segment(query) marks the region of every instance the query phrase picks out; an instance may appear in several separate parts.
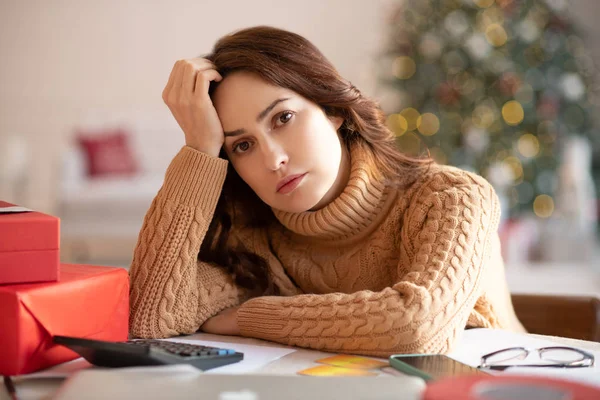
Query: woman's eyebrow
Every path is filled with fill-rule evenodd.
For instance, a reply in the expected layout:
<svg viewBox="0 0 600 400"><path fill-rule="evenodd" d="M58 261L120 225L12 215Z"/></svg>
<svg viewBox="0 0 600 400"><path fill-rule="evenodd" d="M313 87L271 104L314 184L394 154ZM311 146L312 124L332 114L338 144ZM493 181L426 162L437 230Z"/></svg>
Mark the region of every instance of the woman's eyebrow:
<svg viewBox="0 0 600 400"><path fill-rule="evenodd" d="M289 98L281 98L274 101L261 112L259 114L257 117L256 121L259 123L263 120L272 109L278 104L284 101L289 100ZM244 133L245 133L245 129L241 128L242 129L233 130L235 131L224 132L224 136L227 137L238 136Z"/></svg>

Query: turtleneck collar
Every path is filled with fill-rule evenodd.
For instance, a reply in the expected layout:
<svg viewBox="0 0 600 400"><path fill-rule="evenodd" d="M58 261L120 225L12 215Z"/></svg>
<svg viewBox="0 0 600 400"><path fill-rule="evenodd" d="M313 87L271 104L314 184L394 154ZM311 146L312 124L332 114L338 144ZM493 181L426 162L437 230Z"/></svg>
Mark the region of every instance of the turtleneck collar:
<svg viewBox="0 0 600 400"><path fill-rule="evenodd" d="M273 209L275 216L284 227L299 235L331 239L342 239L358 234L368 227L380 212L386 197L386 186L374 171L375 166L371 162L360 146L352 145L349 152L351 169L348 184L337 198L319 210L296 213L282 211Z"/></svg>

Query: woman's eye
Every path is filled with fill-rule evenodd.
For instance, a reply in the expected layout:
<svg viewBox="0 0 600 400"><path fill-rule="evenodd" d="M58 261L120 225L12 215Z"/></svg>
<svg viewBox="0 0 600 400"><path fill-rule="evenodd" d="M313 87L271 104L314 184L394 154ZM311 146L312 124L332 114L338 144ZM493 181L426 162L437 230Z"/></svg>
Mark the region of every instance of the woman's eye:
<svg viewBox="0 0 600 400"><path fill-rule="evenodd" d="M248 150L249 148L249 143L246 141L239 143L234 146L234 152L238 152L239 151L244 152Z"/></svg>
<svg viewBox="0 0 600 400"><path fill-rule="evenodd" d="M293 114L293 113L289 111L285 111L280 114L276 121L276 125L282 125L287 123L292 118Z"/></svg>

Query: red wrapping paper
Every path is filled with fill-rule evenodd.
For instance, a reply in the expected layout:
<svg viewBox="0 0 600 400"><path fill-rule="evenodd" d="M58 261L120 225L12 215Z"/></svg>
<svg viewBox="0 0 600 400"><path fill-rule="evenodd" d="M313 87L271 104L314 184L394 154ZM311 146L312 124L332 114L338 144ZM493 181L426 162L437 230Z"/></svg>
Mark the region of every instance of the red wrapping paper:
<svg viewBox="0 0 600 400"><path fill-rule="evenodd" d="M55 281L59 278L59 250L60 222L59 218L38 212L24 212L22 213L0 213L0 284L8 284L30 282ZM14 205L0 200L0 207L7 207Z"/></svg>
<svg viewBox="0 0 600 400"><path fill-rule="evenodd" d="M16 375L29 373L77 358L78 354L63 346L53 344L52 339L53 335L61 335L111 341L127 341L128 333L129 305L129 279L126 269L84 265L62 264L60 268L60 278L59 282L9 285L0 285L0 375Z"/></svg>

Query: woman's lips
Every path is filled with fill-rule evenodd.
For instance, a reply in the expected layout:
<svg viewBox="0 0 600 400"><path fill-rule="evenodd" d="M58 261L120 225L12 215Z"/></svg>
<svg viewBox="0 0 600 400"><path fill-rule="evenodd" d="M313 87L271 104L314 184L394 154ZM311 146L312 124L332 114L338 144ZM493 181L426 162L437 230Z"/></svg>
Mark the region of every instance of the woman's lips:
<svg viewBox="0 0 600 400"><path fill-rule="evenodd" d="M306 173L303 174L294 176L291 180L289 180L284 184L280 186L277 190L277 192L281 194L285 194L289 193L295 189L300 183L303 179L305 177Z"/></svg>

